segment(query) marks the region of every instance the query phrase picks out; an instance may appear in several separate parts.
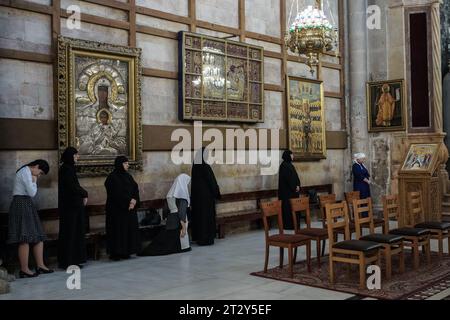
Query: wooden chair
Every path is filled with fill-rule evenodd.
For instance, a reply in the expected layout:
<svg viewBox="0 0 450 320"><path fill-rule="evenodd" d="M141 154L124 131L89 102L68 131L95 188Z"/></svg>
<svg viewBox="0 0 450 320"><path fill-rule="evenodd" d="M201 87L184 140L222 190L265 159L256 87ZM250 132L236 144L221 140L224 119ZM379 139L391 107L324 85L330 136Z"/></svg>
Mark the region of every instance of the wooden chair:
<svg viewBox="0 0 450 320"><path fill-rule="evenodd" d="M311 228L311 215L309 203L309 197L301 197L303 198L291 199L290 201L295 229L295 234L304 235L309 237L316 242L316 251L318 262L319 269L321 265L320 259L321 253L321 241L325 241L328 237L328 233L327 229L323 228ZM302 229L298 223L297 218L297 212L305 212L306 220L306 228ZM296 251L295 254L296 257Z"/></svg>
<svg viewBox="0 0 450 320"><path fill-rule="evenodd" d="M353 203L354 215L356 227L356 239L361 240L379 243L382 247L381 251L385 258L386 264L386 279L390 281L392 274L392 256L399 254L400 273L403 273L405 269L403 237L402 236L387 234L379 234L375 233L375 228L373 216L372 198L368 198L363 200L354 200ZM368 225L370 234L362 237L362 229ZM368 217L362 217L366 212Z"/></svg>
<svg viewBox="0 0 450 320"><path fill-rule="evenodd" d="M444 240L447 239L448 243L448 253L450 256L450 223L448 222L426 221L421 223L413 225L417 228L422 228L427 229L431 231L430 239L438 240L438 255L441 259L443 255L443 250ZM413 218L420 216L422 221L424 220L424 215L422 197L421 193L417 192L409 192L408 195L408 201L409 209Z"/></svg>
<svg viewBox="0 0 450 320"><path fill-rule="evenodd" d="M354 200L359 200L361 199L359 191L356 191L352 192L346 192L345 195L345 201L346 199L348 206L349 204L349 211L350 221L354 223L355 222L353 204ZM383 233L385 233L384 230L385 224L383 219L373 217L375 218L373 219L375 228L381 227L383 229ZM365 224L364 226L363 224L363 228L369 228L369 224Z"/></svg>
<svg viewBox="0 0 450 320"><path fill-rule="evenodd" d="M327 229L326 217L326 213L325 208L326 204L333 204L337 203L337 199L335 194L326 194L324 195L319 195L319 204L322 221L322 225L324 229ZM326 241L324 240L322 244L322 256L325 256L325 251Z"/></svg>
<svg viewBox="0 0 450 320"><path fill-rule="evenodd" d="M330 194L328 195L323 195L319 196L319 200L321 209L323 224L323 228L327 229L327 221L326 212L325 208L327 204L334 204L338 202L336 199L336 195L334 194ZM349 222L350 235L352 235L355 231L355 226L354 222L350 221ZM345 232L344 228L339 229L335 230L335 234L340 235L338 234L342 234L345 238ZM337 239L334 240L337 241Z"/></svg>
<svg viewBox="0 0 450 320"><path fill-rule="evenodd" d="M301 246L306 246L306 252L308 271L311 272L311 266L310 262L311 252L311 238L304 235L284 234L281 201L276 201L270 202L261 203L261 208L265 234L265 241L266 245L265 258L264 272L267 273L269 256L270 246L280 247L280 268L283 268L284 249L288 248L289 266L290 277L293 278L294 252L294 248L297 248ZM278 233L276 234L270 235L269 218L277 216L278 228Z"/></svg>
<svg viewBox="0 0 450 320"><path fill-rule="evenodd" d="M354 222L353 202L355 200L360 200L360 192L358 191L355 191L351 192L346 192L344 193L345 199L346 203L347 201L349 217L350 221Z"/></svg>
<svg viewBox="0 0 450 320"><path fill-rule="evenodd" d="M423 228L413 228L408 226L390 231L389 220L393 218L398 221L399 213L399 204L398 195L382 196L384 217L385 223L385 234L391 234L403 236L404 240L404 247L410 247L412 251L414 259L413 262L413 267L416 271L419 267L420 260L419 258L420 248L423 248L426 255L427 261L429 263L431 262L430 245L430 231Z"/></svg>
<svg viewBox="0 0 450 320"><path fill-rule="evenodd" d="M326 213L325 208L326 204L333 204L337 203L337 199L335 194L327 194L325 195L319 195L319 204L322 217L322 222L323 228L325 228L326 230L327 226L326 224L327 222L326 217Z"/></svg>
<svg viewBox="0 0 450 320"><path fill-rule="evenodd" d="M360 278L359 285L360 290L366 288L366 265L376 263L374 264L379 264L380 256L380 251L381 245L374 242L358 240L350 240L350 235L348 209L346 202L335 204L326 204L326 211L329 242L330 283L334 285L334 263L336 262L345 263L350 265L354 264L359 265L359 274ZM334 234L337 228L345 228L345 241L335 243L334 238Z"/></svg>

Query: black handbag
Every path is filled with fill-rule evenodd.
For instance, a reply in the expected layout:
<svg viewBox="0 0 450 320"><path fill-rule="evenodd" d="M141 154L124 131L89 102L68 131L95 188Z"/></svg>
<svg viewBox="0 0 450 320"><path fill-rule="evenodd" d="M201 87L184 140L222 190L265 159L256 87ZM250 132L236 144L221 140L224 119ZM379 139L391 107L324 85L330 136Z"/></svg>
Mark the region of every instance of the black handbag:
<svg viewBox="0 0 450 320"><path fill-rule="evenodd" d="M153 208L148 210L147 211L144 218L141 222L141 226L156 226L161 224L161 217L157 210Z"/></svg>

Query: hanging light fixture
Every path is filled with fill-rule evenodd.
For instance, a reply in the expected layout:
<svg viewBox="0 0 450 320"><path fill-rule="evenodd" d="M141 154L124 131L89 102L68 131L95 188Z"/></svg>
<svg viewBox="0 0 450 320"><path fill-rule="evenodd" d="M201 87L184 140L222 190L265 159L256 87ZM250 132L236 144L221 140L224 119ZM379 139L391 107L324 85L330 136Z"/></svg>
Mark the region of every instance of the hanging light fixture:
<svg viewBox="0 0 450 320"><path fill-rule="evenodd" d="M307 64L310 68L312 74L314 74L314 68L319 64L320 60L321 54L325 52L329 52L333 51L333 44L337 44L338 35L337 28L334 28L325 15L322 9L322 0L316 0L316 7L309 6L301 12L298 11L298 0L297 0L297 14L295 19L289 27L289 30L286 32L285 39L286 46L293 52L300 55L306 56ZM292 11L293 3L291 9L291 15Z"/></svg>

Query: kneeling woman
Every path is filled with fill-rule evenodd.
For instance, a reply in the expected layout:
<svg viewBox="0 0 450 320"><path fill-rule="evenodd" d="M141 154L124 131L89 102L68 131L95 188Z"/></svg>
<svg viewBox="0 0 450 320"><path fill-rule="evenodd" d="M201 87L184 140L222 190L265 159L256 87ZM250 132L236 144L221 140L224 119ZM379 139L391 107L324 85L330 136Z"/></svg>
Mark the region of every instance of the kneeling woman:
<svg viewBox="0 0 450 320"><path fill-rule="evenodd" d="M187 214L187 209L190 204L190 199L188 186L191 179L188 175L182 174L176 178L172 186L167 195L167 201L170 212L168 215L166 225L166 229L159 233L156 237L139 255L142 256L152 256L167 255L177 253L191 251L187 229L188 225Z"/></svg>

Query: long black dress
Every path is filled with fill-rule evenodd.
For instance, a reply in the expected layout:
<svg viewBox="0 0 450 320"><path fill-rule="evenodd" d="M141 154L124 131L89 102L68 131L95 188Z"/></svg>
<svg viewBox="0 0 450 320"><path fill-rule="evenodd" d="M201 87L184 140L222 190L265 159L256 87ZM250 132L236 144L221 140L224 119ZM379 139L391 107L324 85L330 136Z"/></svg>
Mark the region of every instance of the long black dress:
<svg viewBox="0 0 450 320"><path fill-rule="evenodd" d="M216 199L220 199L220 190L212 169L202 158L201 164L194 164L192 168L191 195L192 221L192 240L201 246L213 245L216 234Z"/></svg>
<svg viewBox="0 0 450 320"><path fill-rule="evenodd" d="M83 198L88 198L88 192L80 186L76 173L75 164L73 160L73 155L77 153L76 149L68 149L63 155L63 163L60 168L59 172L58 189L59 228L58 251L58 263L59 267L65 269L71 265L78 265L86 262L86 245L85 241L86 225L85 208L83 202Z"/></svg>
<svg viewBox="0 0 450 320"><path fill-rule="evenodd" d="M282 201L282 205L283 221L284 229L289 230L293 230L294 228L293 220L291 210L290 199L297 198L300 196L300 193L296 191L296 188L301 186L300 180L296 170L293 164L292 165L291 151L285 151L283 155L283 161L280 166L279 175L279 179L278 198Z"/></svg>
<svg viewBox="0 0 450 320"><path fill-rule="evenodd" d="M112 259L127 258L132 254L136 254L139 250L139 237L138 220L136 211L139 201L139 191L138 186L131 175L123 169L123 162L106 178L105 185L107 193L106 212L106 225L107 247L107 252ZM137 203L134 210L129 211L129 206L131 199L135 199Z"/></svg>
<svg viewBox="0 0 450 320"><path fill-rule="evenodd" d="M166 228L159 233L148 246L143 249L138 255L141 256L160 256L173 254L190 251L191 250L190 246L188 249L182 250L180 240L181 220L186 221L188 202L184 199L176 199L177 209L178 207L178 212L173 213L169 213L167 219Z"/></svg>

